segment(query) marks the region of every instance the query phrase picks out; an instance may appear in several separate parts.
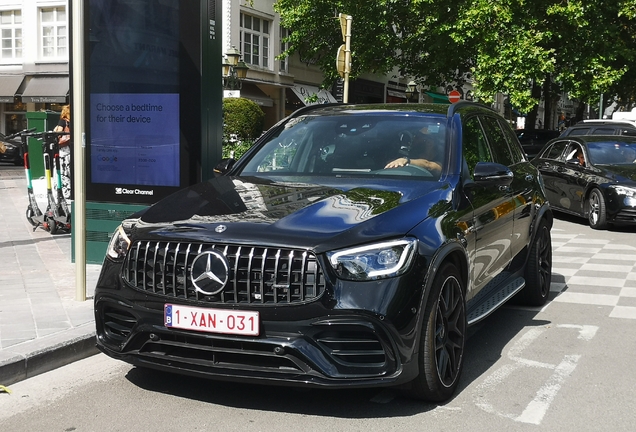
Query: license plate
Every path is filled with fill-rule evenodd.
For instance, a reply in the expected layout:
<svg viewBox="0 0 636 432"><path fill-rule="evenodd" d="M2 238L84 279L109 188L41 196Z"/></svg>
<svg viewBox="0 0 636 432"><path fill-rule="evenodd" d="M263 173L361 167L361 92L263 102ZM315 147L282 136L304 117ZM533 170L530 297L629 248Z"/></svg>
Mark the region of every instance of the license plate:
<svg viewBox="0 0 636 432"><path fill-rule="evenodd" d="M166 327L193 330L202 332L243 335L255 336L259 335L259 312L202 308L171 304L165 304L164 311L164 323Z"/></svg>

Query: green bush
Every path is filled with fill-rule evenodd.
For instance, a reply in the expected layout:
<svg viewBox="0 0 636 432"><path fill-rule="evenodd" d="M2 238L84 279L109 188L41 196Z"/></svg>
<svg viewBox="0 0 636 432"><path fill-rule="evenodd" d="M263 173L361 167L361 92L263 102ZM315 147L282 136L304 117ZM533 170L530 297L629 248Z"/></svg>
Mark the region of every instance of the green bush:
<svg viewBox="0 0 636 432"><path fill-rule="evenodd" d="M223 119L224 123L223 136L223 158L232 156L236 159L240 158L250 147L253 143L263 132L265 114L256 103L248 99L242 98L223 98Z"/></svg>

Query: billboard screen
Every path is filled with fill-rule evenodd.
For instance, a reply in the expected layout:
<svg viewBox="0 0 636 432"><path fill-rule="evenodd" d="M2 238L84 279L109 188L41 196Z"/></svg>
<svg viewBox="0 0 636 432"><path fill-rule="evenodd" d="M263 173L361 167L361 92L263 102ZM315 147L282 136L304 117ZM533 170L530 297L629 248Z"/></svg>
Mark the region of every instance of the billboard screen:
<svg viewBox="0 0 636 432"><path fill-rule="evenodd" d="M201 127L200 68L199 56L201 40L199 31L200 9L198 2L174 0L89 0L89 40L87 68L87 198L91 200L131 203L152 203L180 188L193 183L197 166L191 162L199 160Z"/></svg>

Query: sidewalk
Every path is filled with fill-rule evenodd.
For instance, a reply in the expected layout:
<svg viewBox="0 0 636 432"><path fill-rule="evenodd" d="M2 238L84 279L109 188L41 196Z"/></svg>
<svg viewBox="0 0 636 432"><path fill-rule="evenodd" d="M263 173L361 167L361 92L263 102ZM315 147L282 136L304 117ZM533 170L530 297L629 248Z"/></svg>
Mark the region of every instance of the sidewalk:
<svg viewBox="0 0 636 432"><path fill-rule="evenodd" d="M35 232L24 216L27 206L26 182L23 168L0 163L0 385L8 386L16 382L53 369L96 353L93 307L92 297L101 266L90 264L86 267L86 301L76 301L75 264L71 262L71 234L57 234L53 236L39 227Z"/></svg>

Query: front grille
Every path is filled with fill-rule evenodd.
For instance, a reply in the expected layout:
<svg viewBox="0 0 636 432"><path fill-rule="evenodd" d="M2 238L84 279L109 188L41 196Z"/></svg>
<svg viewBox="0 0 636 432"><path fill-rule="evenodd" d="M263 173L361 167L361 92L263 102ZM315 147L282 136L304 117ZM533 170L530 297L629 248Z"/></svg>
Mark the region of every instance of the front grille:
<svg viewBox="0 0 636 432"><path fill-rule="evenodd" d="M315 256L307 251L303 250L269 248L233 245L200 244L173 242L138 241L130 248L124 270L124 278L128 284L140 290L172 298L213 303L234 304L286 304L307 302L318 298L324 291L325 285L324 276ZM229 263L229 280L221 292L213 295L204 294L196 290L190 276L193 261L201 252L214 250L224 255Z"/></svg>

